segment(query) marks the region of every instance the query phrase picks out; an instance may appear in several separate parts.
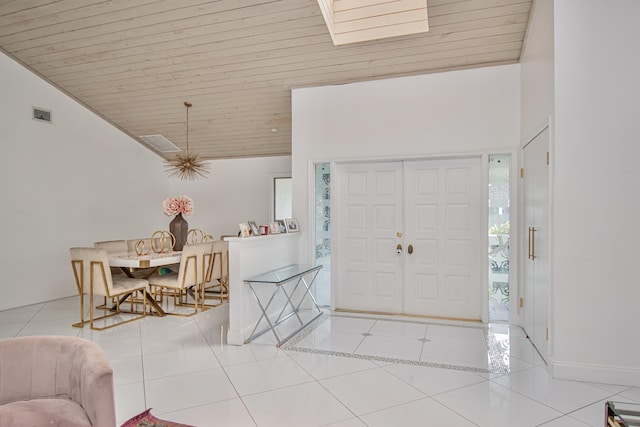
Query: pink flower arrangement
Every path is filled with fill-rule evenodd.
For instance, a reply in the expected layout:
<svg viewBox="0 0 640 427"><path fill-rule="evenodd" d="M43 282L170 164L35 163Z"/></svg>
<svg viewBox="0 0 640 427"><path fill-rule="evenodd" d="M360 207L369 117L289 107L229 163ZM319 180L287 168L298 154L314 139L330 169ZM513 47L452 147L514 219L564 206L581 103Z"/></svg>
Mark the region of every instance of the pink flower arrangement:
<svg viewBox="0 0 640 427"><path fill-rule="evenodd" d="M176 215L181 213L186 215L190 215L193 211L193 203L192 199L187 196L183 196L179 197L169 198L163 201L163 210L165 214L169 216Z"/></svg>

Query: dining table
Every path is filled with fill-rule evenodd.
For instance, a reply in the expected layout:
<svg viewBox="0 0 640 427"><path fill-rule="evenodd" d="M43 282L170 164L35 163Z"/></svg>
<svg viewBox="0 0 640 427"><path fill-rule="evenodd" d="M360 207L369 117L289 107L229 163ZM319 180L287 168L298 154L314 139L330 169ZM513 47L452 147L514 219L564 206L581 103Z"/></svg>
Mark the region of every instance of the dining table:
<svg viewBox="0 0 640 427"><path fill-rule="evenodd" d="M173 251L161 253L152 253L141 255L134 253L114 253L108 255L109 265L112 267L119 267L129 278L135 278L133 270L148 269L141 278L147 279L161 267L178 264L181 262L182 251ZM151 308L150 314L158 316L166 316L167 314L149 292L146 288L144 292L144 297ZM125 300L127 296L121 299Z"/></svg>

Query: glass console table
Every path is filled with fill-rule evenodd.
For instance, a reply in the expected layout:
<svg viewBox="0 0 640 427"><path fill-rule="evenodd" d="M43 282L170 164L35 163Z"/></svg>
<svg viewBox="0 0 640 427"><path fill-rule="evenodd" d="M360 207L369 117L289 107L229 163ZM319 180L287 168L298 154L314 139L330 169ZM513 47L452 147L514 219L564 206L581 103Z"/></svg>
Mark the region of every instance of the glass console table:
<svg viewBox="0 0 640 427"><path fill-rule="evenodd" d="M607 401L605 405L605 427L625 427L640 426L640 404L636 403L630 403Z"/></svg>
<svg viewBox="0 0 640 427"><path fill-rule="evenodd" d="M323 314L314 297L311 290L319 271L323 266L316 266L295 264L243 280L249 287L257 302L262 313L257 322L249 338L245 341L245 345L271 329L277 341L278 348L309 324ZM299 325L284 338L281 338L275 328L293 316L297 318ZM300 309L303 303L307 299L312 302L312 317L304 322L301 316ZM265 305L258 294L264 292L256 292L257 288L263 289L264 285L271 286L271 294ZM264 319L268 326L258 332L258 328ZM285 298L277 298L277 294L282 294ZM293 302L292 298L297 298L297 304ZM277 304L281 304L281 307L273 308Z"/></svg>

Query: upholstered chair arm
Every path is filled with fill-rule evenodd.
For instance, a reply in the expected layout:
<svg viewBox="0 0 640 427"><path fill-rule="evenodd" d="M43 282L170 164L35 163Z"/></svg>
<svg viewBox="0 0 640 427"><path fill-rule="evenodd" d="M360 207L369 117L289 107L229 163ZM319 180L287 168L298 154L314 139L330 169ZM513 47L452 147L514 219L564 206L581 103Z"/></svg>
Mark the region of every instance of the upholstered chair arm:
<svg viewBox="0 0 640 427"><path fill-rule="evenodd" d="M93 426L102 427L114 427L116 423L113 384L113 371L102 349L93 342L75 337L57 336L42 336L38 337L24 337L0 340L0 404L36 399L53 398L71 399L82 406Z"/></svg>

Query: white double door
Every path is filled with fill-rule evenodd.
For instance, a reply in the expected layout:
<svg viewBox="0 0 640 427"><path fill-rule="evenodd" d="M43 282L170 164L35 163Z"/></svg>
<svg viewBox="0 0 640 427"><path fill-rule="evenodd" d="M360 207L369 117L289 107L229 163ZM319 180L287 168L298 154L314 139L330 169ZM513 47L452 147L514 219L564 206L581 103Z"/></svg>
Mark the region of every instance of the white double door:
<svg viewBox="0 0 640 427"><path fill-rule="evenodd" d="M336 178L338 215L334 223L337 227L337 309L361 311L408 314L469 319L482 319L482 262L486 262L486 250L482 252L482 200L481 158L451 159L338 165Z"/></svg>

